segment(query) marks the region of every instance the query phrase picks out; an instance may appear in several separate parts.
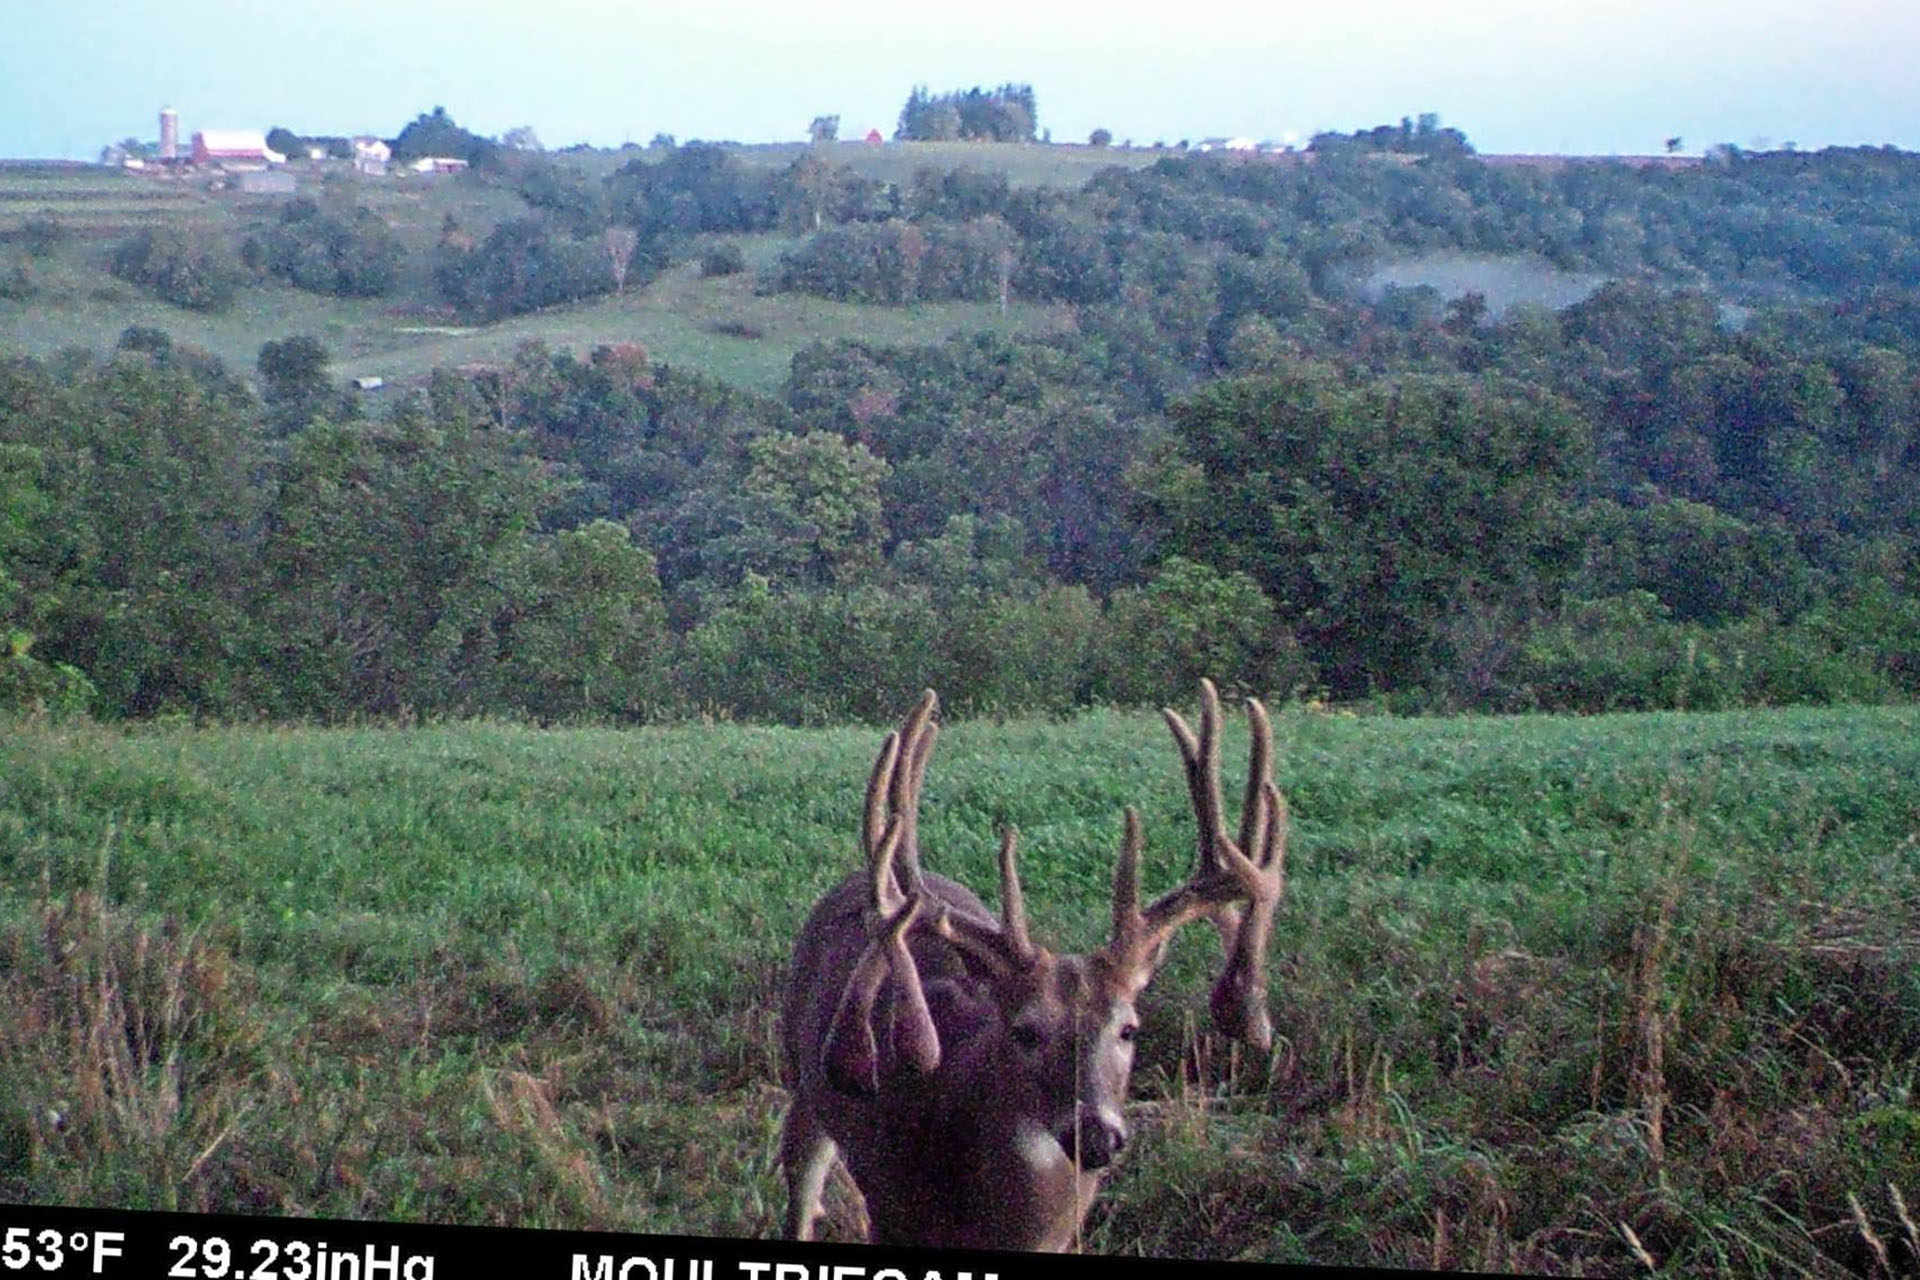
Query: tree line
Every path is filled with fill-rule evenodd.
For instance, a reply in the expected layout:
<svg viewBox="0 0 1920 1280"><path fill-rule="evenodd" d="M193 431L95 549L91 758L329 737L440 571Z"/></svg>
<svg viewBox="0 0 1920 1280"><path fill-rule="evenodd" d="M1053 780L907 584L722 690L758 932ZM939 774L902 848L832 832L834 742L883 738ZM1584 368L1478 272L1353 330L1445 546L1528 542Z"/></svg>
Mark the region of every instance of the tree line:
<svg viewBox="0 0 1920 1280"><path fill-rule="evenodd" d="M699 253L699 238L780 230L823 237L795 248L764 285L854 301L897 302L1004 291L1009 297L1084 305L1124 301L1131 277L1165 276L1155 259L1298 276L1318 294L1337 298L1382 260L1433 252L1532 256L1563 271L1660 281L1761 305L1920 285L1920 225L1915 158L1887 147L1751 154L1724 147L1707 163L1680 171L1605 163L1512 168L1483 164L1463 135L1430 115L1348 135L1320 134L1302 154L1244 161L1171 153L1145 169L1109 168L1078 190L1012 187L1003 175L927 169L905 184L879 182L812 150L781 171L749 166L725 147L697 143L634 159L600 181L554 157L480 140L438 110L411 123L395 142L415 151L476 157L475 181L508 187L529 210L496 238L449 227L428 271L443 301L479 320L586 298L621 287L604 245L612 229L636 235L643 272ZM319 203L301 200L239 247L244 266L317 291L369 297L393 289L399 250L390 232L347 191ZM150 230L122 245L114 270L182 306L218 309L246 282L232 245ZM905 112L1032 114L1030 86L932 96L917 88ZM969 261L922 282L925 257L914 248L1010 235L1013 262L1004 272ZM957 252L995 262L1001 246Z"/></svg>
<svg viewBox="0 0 1920 1280"><path fill-rule="evenodd" d="M611 346L584 360L531 345L497 370L442 375L375 421L326 387L308 339L262 352L267 403L208 356L133 330L111 356L0 365L0 612L8 627L7 700L119 718L176 712L220 718L499 714L630 719L709 712L800 721L881 716L930 681L966 711L1018 711L1173 698L1202 672L1275 696L1377 699L1402 709L1596 709L1878 699L1920 692L1913 366L1879 351L1849 365L1721 336L1673 376L1702 386L1705 419L1665 409L1637 441L1597 430L1577 388L1528 385L1510 372L1538 351L1500 350L1482 372L1370 374L1316 362L1212 380L1156 417L1109 392L1091 342L1031 343L981 337L910 351L821 346L801 354L781 398L754 397ZM1735 467L1689 497L1653 480L1677 454L1661 438L1708 428L1696 454L1741 460L1752 436L1783 445L1780 469ZM1768 386L1784 388L1775 419L1722 416L1727 396L1764 415ZM1862 392L1809 424L1821 382ZM1558 324L1562 344L1597 321L1592 309ZM1672 308L1672 300L1610 298L1595 307Z"/></svg>
<svg viewBox="0 0 1920 1280"><path fill-rule="evenodd" d="M895 133L896 140L930 142L959 140L1005 142L1033 142L1037 133L1037 104L1031 85L1007 83L989 91L978 86L934 95L924 86L916 86L903 106Z"/></svg>

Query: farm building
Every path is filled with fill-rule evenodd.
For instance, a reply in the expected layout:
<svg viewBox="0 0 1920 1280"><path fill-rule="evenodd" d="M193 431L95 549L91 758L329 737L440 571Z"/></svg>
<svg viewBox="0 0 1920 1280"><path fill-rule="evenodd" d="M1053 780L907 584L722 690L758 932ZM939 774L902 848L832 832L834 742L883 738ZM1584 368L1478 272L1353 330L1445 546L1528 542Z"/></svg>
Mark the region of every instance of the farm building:
<svg viewBox="0 0 1920 1280"><path fill-rule="evenodd" d="M1245 137L1213 137L1204 139L1194 144L1193 149L1202 152L1221 150L1236 152L1252 152L1257 150L1259 145L1255 140Z"/></svg>
<svg viewBox="0 0 1920 1280"><path fill-rule="evenodd" d="M358 172L371 176L382 176L386 174L388 164L391 159L391 148L384 140L365 136L352 139L355 167Z"/></svg>
<svg viewBox="0 0 1920 1280"><path fill-rule="evenodd" d="M193 133L191 153L195 165L217 165L227 168L261 168L271 164L284 164L287 157L268 148L264 134L256 130L207 130Z"/></svg>
<svg viewBox="0 0 1920 1280"><path fill-rule="evenodd" d="M464 159L448 157L422 157L412 162L410 167L415 173L430 174L441 174L462 172L469 167L469 162Z"/></svg>

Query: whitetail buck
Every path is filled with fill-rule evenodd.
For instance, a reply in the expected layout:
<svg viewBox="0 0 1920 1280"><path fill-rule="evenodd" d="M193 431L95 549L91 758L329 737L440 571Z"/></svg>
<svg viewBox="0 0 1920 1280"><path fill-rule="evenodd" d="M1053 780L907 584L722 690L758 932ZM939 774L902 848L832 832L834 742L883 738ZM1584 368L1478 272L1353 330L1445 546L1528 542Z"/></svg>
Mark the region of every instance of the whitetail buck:
<svg viewBox="0 0 1920 1280"><path fill-rule="evenodd" d="M1199 735L1171 710L1164 713L1180 749L1199 831L1197 866L1188 882L1141 909L1138 890L1142 838L1138 816L1129 808L1113 888L1111 937L1090 956L1055 955L1029 936L1010 830L1000 848L1001 909L997 919L964 885L921 870L916 837L918 796L937 731L931 690L883 745L868 784L862 833L868 867L823 896L800 933L784 1005L783 1050L791 1098L780 1145L789 1188L787 1235L809 1240L821 1213L823 1187L837 1152L863 1195L872 1243L1057 1251L1073 1246L1104 1171L1128 1140L1124 1109L1138 1021L1134 1006L1179 926L1205 916L1221 931L1227 960L1209 1001L1216 1028L1265 1052L1271 1045L1265 974L1268 939L1283 886L1287 809L1271 777L1271 729L1261 704L1248 700L1252 748L1238 840L1227 835L1219 779L1220 704L1214 686L1205 682Z"/></svg>

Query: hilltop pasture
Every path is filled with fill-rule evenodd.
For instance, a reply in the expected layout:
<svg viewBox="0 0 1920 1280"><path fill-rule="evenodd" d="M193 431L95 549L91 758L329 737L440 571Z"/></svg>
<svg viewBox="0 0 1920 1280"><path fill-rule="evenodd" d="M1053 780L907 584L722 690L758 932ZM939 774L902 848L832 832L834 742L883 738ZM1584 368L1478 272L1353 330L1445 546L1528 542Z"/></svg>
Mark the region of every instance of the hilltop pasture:
<svg viewBox="0 0 1920 1280"><path fill-rule="evenodd" d="M206 176L160 176L100 167L0 166L0 270L22 259L35 288L31 297L0 297L0 350L45 357L72 346L105 351L132 325L158 327L242 370L251 369L262 342L292 334L316 336L333 355L335 377L379 376L391 383L420 383L436 368L502 361L528 340L583 356L599 345L638 342L660 361L701 371L753 392L772 392L785 377L794 352L816 341L859 340L888 345L928 345L965 333L1041 334L1072 326L1070 312L1062 306L1017 301L1005 311L985 303L926 302L907 307L863 307L792 294L756 295L755 272L804 239L776 234L735 237L751 268L739 276L703 278L696 263L681 262L645 288L482 325L452 315L433 291L430 253L449 216L468 234L484 237L500 221L530 212L510 189L472 176L358 178L339 167L297 170L301 195L319 196L331 181L381 217L407 251L399 288L386 298L344 299L306 292L270 279L250 283L228 310L209 314L173 307L109 275L107 263L115 244L144 227L165 226L232 243L276 217L286 198L210 189ZM1147 164L1154 151L1079 147L1015 147L973 143L892 144L876 148L850 142L833 148L831 157L865 177L904 184L922 167L968 166L1020 185L1077 185L1106 164ZM28 260L4 243L34 217L53 218L68 234L49 259ZM657 153L635 149L556 155L565 167L597 179L637 157L657 159ZM730 148L751 169L782 169L808 148L797 145Z"/></svg>
<svg viewBox="0 0 1920 1280"><path fill-rule="evenodd" d="M554 730L485 723L400 727L60 728L13 722L0 735L0 997L16 1015L0 1026L0 1199L751 1236L774 1232L784 1200L773 1163L781 1105L774 1014L789 942L812 898L853 866L859 795L879 731L706 725ZM1134 1110L1139 1133L1089 1224L1093 1252L1590 1274L1857 1275L1878 1248L1907 1249L1920 1160L1913 1094L1920 1062L1920 715L1902 709L1414 720L1289 711L1276 718L1277 776L1294 807L1290 878L1272 956L1277 1054L1256 1064L1196 1036L1214 945L1191 929L1146 1004ZM1172 745L1154 716L1098 712L1071 719L951 724L929 773L922 838L930 864L991 894L995 824L1020 828L1030 912L1043 939L1076 949L1099 942L1123 805L1143 810L1150 891L1171 883L1191 859L1191 823ZM1244 732L1230 727L1225 777L1244 767Z"/></svg>

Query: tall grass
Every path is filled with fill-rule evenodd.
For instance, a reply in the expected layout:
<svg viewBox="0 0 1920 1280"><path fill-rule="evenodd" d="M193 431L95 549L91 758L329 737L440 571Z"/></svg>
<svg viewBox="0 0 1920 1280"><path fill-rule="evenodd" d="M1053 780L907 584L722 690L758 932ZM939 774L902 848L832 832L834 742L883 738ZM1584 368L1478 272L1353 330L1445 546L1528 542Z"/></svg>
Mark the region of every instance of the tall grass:
<svg viewBox="0 0 1920 1280"><path fill-rule="evenodd" d="M0 1198L744 1235L771 1233L783 1201L772 1161L780 1106L773 1014L787 946L813 897L853 866L856 816L875 731L689 726L622 732L478 724L407 729L108 729L11 725L0 731L0 1000L19 1016L0 1022ZM1735 715L1406 721L1290 713L1276 719L1277 775L1295 810L1290 887L1275 933L1273 1059L1251 1062L1194 1029L1215 948L1191 930L1150 993L1135 1089L1140 1132L1091 1222L1090 1246L1111 1252L1610 1274L1898 1274L1920 1266L1920 1110L1920 713L1880 709ZM1102 712L1066 722L958 723L944 736L928 780L922 841L934 866L989 891L997 824L1021 828L1031 912L1046 940L1079 949L1099 941L1122 806L1143 809L1150 891L1182 874L1193 838L1175 752L1153 718Z"/></svg>

